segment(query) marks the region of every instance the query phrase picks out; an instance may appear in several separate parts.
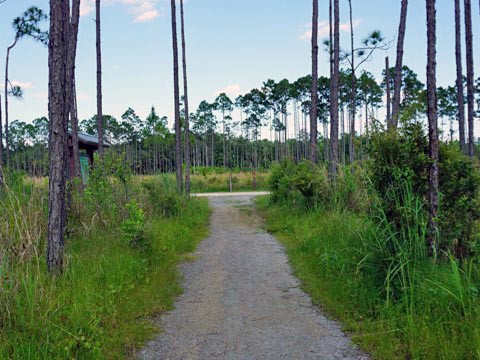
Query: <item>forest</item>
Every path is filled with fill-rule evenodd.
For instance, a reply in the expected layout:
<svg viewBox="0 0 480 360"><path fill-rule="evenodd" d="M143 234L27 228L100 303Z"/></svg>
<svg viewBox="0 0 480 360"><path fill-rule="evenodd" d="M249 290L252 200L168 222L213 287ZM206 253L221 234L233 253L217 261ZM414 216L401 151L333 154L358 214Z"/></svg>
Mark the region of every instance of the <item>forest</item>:
<svg viewBox="0 0 480 360"><path fill-rule="evenodd" d="M274 357L266 344L282 336L281 328L284 297L268 287L282 282L279 269L269 271L263 294L248 293L248 306L242 303L242 282L232 289L191 296L198 285L229 283L240 272L256 271L261 280L266 268L279 265L266 242L261 265L247 257L255 241L272 240L285 255L285 272L300 283L282 291L299 288L320 313L337 323L353 352L344 358L405 359L480 359L480 142L476 125L480 116L480 77L475 74L479 11L473 0L449 0L453 48L449 49L450 77L456 80L444 87L438 64L446 59L439 57L439 1L426 0L415 44L405 44L413 4L407 0L394 0L400 11L388 14L396 38L384 36L385 29L370 29L359 37L355 23L356 13L364 4L354 0L307 1L299 6L310 20L308 66L299 78L261 78L251 91L204 93L196 106L191 106L198 74L188 67L196 59L188 54L189 26L198 26L190 2L171 0L161 21L169 21L171 47L165 50L172 59L171 119L155 106L139 109L121 101L123 112L117 117L105 104L105 54L108 49L101 16L113 9L101 0L48 0L48 7L13 5L19 16L9 20L9 45L6 50L4 82L0 94L0 359L70 359L183 358L185 350L153 345L172 332L171 314L191 310L225 326L231 318L242 317L242 337L235 339L231 356L199 352L198 358L249 358L248 346L242 347L252 331L259 334L257 358L332 358L330 351L310 357L307 348L297 344ZM37 70L48 74L48 114L19 119L10 115L16 107L31 106L23 99L28 87L13 79L10 68L18 44L29 39L32 47L48 48L48 67ZM95 94L90 94L97 111L89 118L79 118L78 69L82 25L94 27L95 70ZM172 334L179 339L199 338L202 351L217 344L207 336L215 334L221 343L229 336L216 328L205 336L203 326L196 323ZM270 317L254 311L269 297L278 316L270 338L252 324ZM407 53L421 44L427 51L415 55L426 59L424 73L405 61ZM205 257L221 270L192 275L185 267L198 265ZM95 20L89 25L82 20L87 5ZM142 1L143 7L155 12L156 1ZM322 348L328 341L320 335L313 341ZM0 0L0 8L10 6L16 0ZM285 296L297 310L304 305ZM371 70L379 58L384 66ZM329 75L321 75L320 66L325 66ZM256 317L242 313L247 307Z"/></svg>

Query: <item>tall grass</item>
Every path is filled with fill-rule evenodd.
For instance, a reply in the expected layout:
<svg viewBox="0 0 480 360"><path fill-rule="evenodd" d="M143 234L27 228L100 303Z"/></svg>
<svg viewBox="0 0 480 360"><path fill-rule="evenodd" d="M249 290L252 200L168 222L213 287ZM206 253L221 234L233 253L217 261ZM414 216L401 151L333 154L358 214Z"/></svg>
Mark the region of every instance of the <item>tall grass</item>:
<svg viewBox="0 0 480 360"><path fill-rule="evenodd" d="M130 199L136 201L145 213L146 220L141 232L148 247L140 248L132 247L118 223L127 216L123 188L112 179L106 197L114 200L115 206L104 209L100 220L89 203L88 193L73 197L74 218L69 219L69 235L65 256L65 271L61 276L53 277L47 273L45 264L46 188L19 180L2 189L1 204L5 210L0 214L1 229L0 268L0 359L59 359L80 358L95 359L127 357L157 330L151 321L152 316L172 307L174 296L181 292L176 266L206 233L209 210L205 201L177 199L181 211L164 215L156 209L164 207L165 203L156 203L144 186L144 181L132 180ZM152 179L156 192L173 196L168 184Z"/></svg>
<svg viewBox="0 0 480 360"><path fill-rule="evenodd" d="M254 186L254 176L253 172L245 172L237 171L230 174L229 172L222 169L211 169L205 168L204 172L199 170L191 175L191 192L196 193L221 192L230 192L230 177L232 182L232 191L251 191L255 190ZM268 177L269 173L265 171L257 171L255 175L257 185L256 190L267 190L268 186ZM175 178L173 174L163 174L165 175L153 176L154 177L161 177L170 179L170 181Z"/></svg>
<svg viewBox="0 0 480 360"><path fill-rule="evenodd" d="M258 201L260 212L266 219L265 226L285 244L291 264L312 298L345 324L345 330L352 332L352 339L378 359L475 359L480 357L480 301L479 297L480 271L477 258L458 260L448 253L442 253L436 258L427 257L427 215L424 200L415 195L410 181L400 178L388 190L389 211L393 211L395 218L385 212L382 201L369 185L368 175L357 169L347 169L340 171L338 180L317 201L322 201L306 208L296 199L306 185L295 181L297 169L287 169L276 181L285 192L281 198L273 191L273 202L266 198ZM320 187L316 194L325 192L324 187Z"/></svg>

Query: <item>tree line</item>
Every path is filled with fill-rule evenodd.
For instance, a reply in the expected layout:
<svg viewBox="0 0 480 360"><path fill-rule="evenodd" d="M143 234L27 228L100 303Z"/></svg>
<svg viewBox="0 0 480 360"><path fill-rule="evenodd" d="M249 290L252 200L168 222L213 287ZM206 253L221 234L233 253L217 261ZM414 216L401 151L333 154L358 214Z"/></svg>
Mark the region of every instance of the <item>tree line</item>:
<svg viewBox="0 0 480 360"><path fill-rule="evenodd" d="M189 114L190 130L188 137L191 145L191 166L194 172L200 167L221 167L245 170L267 168L286 157L299 161L312 156L309 141L311 102L310 89L312 81L311 74L290 82L286 79L275 81L271 79L264 81L262 86L232 99L223 92L210 102L203 100L195 111ZM342 165L366 158L370 137L374 131L380 131L384 123L379 115L380 109L385 108L388 89L394 89L394 68L390 68L387 76L383 71L383 80L379 83L370 72L363 70L354 80L356 87L355 104L351 103L351 91L352 75L350 69L339 69L339 109L340 115L339 160ZM118 119L111 115L103 115L102 125L105 140L112 145L113 151L124 153L135 174L150 174L173 171L175 167L174 135L166 117L158 115L153 106L144 120L130 106ZM9 124L9 156L12 160L11 167L35 176L48 176L48 119L42 116L29 123L17 120ZM399 105L399 122L424 121L427 114L426 89L416 73L407 66L403 65L401 84L402 98ZM437 88L440 138L445 141L458 141L457 117L458 113L456 85ZM316 101L318 124L323 128L317 136L316 153L320 161L328 161L329 156L330 92L330 81L328 77L320 76L317 80L318 95ZM95 113L91 118L79 121L77 132L97 136L98 117ZM182 143L187 139L185 122L186 114L185 98L181 97L180 108ZM480 104L480 79L477 79L475 88L476 102ZM462 89L466 92L466 78ZM355 129L352 138L351 126ZM355 121L350 122L356 112Z"/></svg>

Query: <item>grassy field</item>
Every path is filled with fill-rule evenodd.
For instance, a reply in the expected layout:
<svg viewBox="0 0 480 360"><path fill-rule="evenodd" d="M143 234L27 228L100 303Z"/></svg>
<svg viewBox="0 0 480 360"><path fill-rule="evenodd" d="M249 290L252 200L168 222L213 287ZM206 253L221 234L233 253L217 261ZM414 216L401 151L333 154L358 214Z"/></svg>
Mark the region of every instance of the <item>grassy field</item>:
<svg viewBox="0 0 480 360"><path fill-rule="evenodd" d="M53 277L47 273L44 257L45 249L46 194L43 188L25 182L21 187L13 188L0 199L5 212L0 215L2 244L0 250L0 359L115 359L128 357L157 331L151 320L155 315L172 308L174 298L181 292L177 263L187 260L197 244L208 232L209 209L206 201L198 199L186 200L158 187L166 184L147 185L135 178L130 187L130 205L134 197L140 208L123 204L121 187L113 185L112 198L107 196L108 188L103 188L105 199L99 198L94 185L82 195L81 204L71 211L75 217L69 221L69 235L65 256L65 271L61 276ZM104 208L101 218L88 207L106 200L116 207ZM133 243L126 230L137 227L136 221L142 225ZM89 202L88 196L96 197L96 201ZM175 210L176 202L181 202L181 207ZM134 217L127 215L136 208ZM153 197L158 192L162 198ZM143 187L152 189L150 194Z"/></svg>
<svg viewBox="0 0 480 360"><path fill-rule="evenodd" d="M480 304L478 300L478 286L480 279L478 264L473 260L460 263L452 259L433 264L429 260L422 262L409 261L394 269L385 266L392 259L383 259L380 253L379 239L384 235L379 227L367 218L347 211L325 210L296 210L293 206L272 204L267 197L258 200L257 206L265 220L265 228L271 232L284 244L295 273L302 281L304 289L311 295L314 302L324 308L334 317L342 321L345 330L350 333L353 340L377 359L480 359ZM394 276L392 269L404 280L396 282L390 281Z"/></svg>
<svg viewBox="0 0 480 360"><path fill-rule="evenodd" d="M230 174L222 170L218 169L219 170L199 171L191 175L191 184L192 192L226 192L230 191ZM234 172L232 175L232 185L233 191L254 191L253 180L253 172ZM255 174L257 185L256 190L263 191L268 189L268 172L256 172Z"/></svg>

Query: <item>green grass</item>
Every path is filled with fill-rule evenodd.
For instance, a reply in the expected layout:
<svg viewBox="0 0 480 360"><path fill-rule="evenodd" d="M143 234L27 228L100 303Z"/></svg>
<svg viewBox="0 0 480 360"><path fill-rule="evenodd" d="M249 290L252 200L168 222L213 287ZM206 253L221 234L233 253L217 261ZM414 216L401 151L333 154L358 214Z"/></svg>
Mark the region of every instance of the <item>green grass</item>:
<svg viewBox="0 0 480 360"><path fill-rule="evenodd" d="M229 183L230 179L229 173L223 169L213 169L203 168L203 172L192 173L191 178L191 189L192 193L230 192L230 187ZM232 175L232 184L233 191L254 191L253 184L253 172L234 172ZM268 190L268 179L269 173L264 171L256 172L257 191L264 191ZM161 177L168 180L166 181L174 181L175 175L173 174L163 174L165 175L148 176L144 176L144 178L150 178Z"/></svg>
<svg viewBox="0 0 480 360"><path fill-rule="evenodd" d="M124 238L119 227L97 227L87 236L77 235L67 241L65 273L56 279L47 274L43 253L38 254L28 261L16 261L8 256L0 257L0 304L2 308L0 318L0 359L119 359L131 356L134 350L158 331L150 320L155 315L172 308L174 299L181 291L177 266L179 262L188 259L188 253L194 250L196 245L208 232L209 209L205 201L195 199L188 202L181 215L165 219L151 218L145 225L145 235L151 245L148 249L134 249Z"/></svg>
<svg viewBox="0 0 480 360"><path fill-rule="evenodd" d="M326 309L331 316L340 320L354 341L378 359L480 359L480 304L478 293L480 274L477 263L474 259L461 263L452 259L433 263L428 259L406 260L401 254L407 247L402 247L398 258L388 257L385 251L387 235L386 228L374 223L365 216L345 211L296 210L291 206L272 204L267 197L258 200L257 206L265 220L265 228L274 234L285 246L291 265L315 303Z"/></svg>

